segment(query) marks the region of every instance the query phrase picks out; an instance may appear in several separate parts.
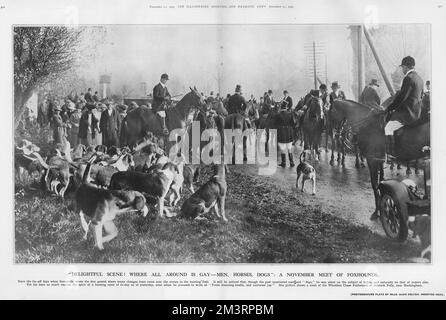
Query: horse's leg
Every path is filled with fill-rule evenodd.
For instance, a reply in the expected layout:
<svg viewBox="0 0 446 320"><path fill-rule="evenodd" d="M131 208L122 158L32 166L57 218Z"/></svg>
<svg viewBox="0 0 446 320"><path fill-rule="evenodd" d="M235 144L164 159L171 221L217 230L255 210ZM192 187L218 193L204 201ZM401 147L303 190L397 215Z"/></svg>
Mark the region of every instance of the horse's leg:
<svg viewBox="0 0 446 320"><path fill-rule="evenodd" d="M415 160L415 168L414 166L415 170L415 174L418 175L419 174L418 161L419 160Z"/></svg>
<svg viewBox="0 0 446 320"><path fill-rule="evenodd" d="M360 155L360 158L361 164L360 164L362 168L365 168L364 158L359 149L358 151Z"/></svg>
<svg viewBox="0 0 446 320"><path fill-rule="evenodd" d="M355 166L358 170L360 167L359 154L357 145L355 144L354 150L356 159L355 160Z"/></svg>
<svg viewBox="0 0 446 320"><path fill-rule="evenodd" d="M381 176L383 176L383 168L382 170L383 165L382 161L370 158L367 158L367 162L369 170L371 180L372 188L374 193L375 203L375 209L373 213L370 218L370 220L375 220L379 217L379 213L380 197L378 187Z"/></svg>
<svg viewBox="0 0 446 320"><path fill-rule="evenodd" d="M330 134L331 138L331 158L329 164L333 166L334 164L334 153L336 144L335 143L334 138L332 133Z"/></svg>

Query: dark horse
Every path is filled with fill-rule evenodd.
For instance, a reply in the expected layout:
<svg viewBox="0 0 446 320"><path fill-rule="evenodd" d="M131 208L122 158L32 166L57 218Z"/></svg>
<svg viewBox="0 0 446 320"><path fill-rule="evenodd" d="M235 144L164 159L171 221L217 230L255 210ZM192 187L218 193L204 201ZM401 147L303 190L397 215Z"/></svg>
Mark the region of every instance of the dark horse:
<svg viewBox="0 0 446 320"><path fill-rule="evenodd" d="M357 123L356 129L357 131L357 142L359 149L360 155L366 158L371 180L375 201L375 210L371 218L374 219L379 216L380 196L378 188L380 181L384 181L384 173L383 166L386 156L386 142L384 130L385 122L385 112L374 108L366 117L361 119L362 121ZM398 159L405 161L415 160L423 157L422 147L430 145L430 121L425 119L420 119L417 123L401 128L395 132L396 153L394 156ZM342 105L351 105L351 102L344 100L339 100L336 104L342 107Z"/></svg>
<svg viewBox="0 0 446 320"><path fill-rule="evenodd" d="M150 109L146 107L138 107L127 114L122 123L121 127L120 146L126 146L133 147L136 142L150 132L157 136L163 137L162 128L156 114ZM197 109L201 108L204 104L202 95L198 91L196 88L190 88L191 91L186 94L174 107L171 107L166 110L166 125L169 130L185 128L189 116ZM164 146L168 146L166 142Z"/></svg>
<svg viewBox="0 0 446 320"><path fill-rule="evenodd" d="M310 150L314 151L316 155L316 159L319 160L320 156L320 152L319 147L320 146L323 127L321 114L322 110L320 99L318 97L310 96L304 104L308 106L303 116L302 129L304 141L304 150Z"/></svg>
<svg viewBox="0 0 446 320"><path fill-rule="evenodd" d="M334 153L336 148L338 153L337 160L339 164L340 161L343 166L345 165L345 157L346 147L350 148L354 151L356 158L355 164L356 168L360 168L360 155L357 149L357 145L354 140L358 130L358 128L365 119L375 111L381 111L384 109L369 106L350 100L335 100L327 113L326 136L331 138L332 150L330 164L334 165ZM363 161L361 161L362 166L364 166Z"/></svg>

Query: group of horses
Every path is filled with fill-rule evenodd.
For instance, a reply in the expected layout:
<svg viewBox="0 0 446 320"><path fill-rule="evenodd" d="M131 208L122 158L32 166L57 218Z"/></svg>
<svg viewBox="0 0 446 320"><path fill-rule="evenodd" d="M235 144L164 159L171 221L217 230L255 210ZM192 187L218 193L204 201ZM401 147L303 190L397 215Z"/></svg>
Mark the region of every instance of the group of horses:
<svg viewBox="0 0 446 320"><path fill-rule="evenodd" d="M304 112L295 112L296 134L304 145L304 149L313 151L316 160L319 160L322 136L322 132L325 131L326 143L325 147L328 152L328 139L331 141L331 155L330 164L334 165L335 149L338 153L337 158L338 163L344 166L346 150L350 149L356 156L355 167L365 167L363 159L366 159L371 179L371 182L375 197L375 214L378 214L379 206L379 195L378 186L380 181L384 179L383 165L386 157L386 141L384 132L385 120L385 108L392 102L392 96L384 102L381 107L367 106L351 100L335 100L328 110L323 110L321 99L310 95L297 103L296 110L301 110L305 104ZM201 131L207 128L206 116L203 111L206 105L205 99L194 86L176 105L167 109L166 125L169 130L178 129L186 129L191 118L200 122ZM132 146L150 131L155 135L162 136L162 128L155 114L150 108L140 107L128 113L122 124L120 141L121 145ZM224 129L239 129L244 130L251 127L242 114L230 114L225 117L218 115L213 123L216 128L220 131ZM268 130L274 128L274 117L277 111L273 111L257 120L256 127L260 129L265 129L269 138ZM426 133L419 135L415 131L405 139L412 145L421 146L426 143ZM166 148L169 142L165 143Z"/></svg>

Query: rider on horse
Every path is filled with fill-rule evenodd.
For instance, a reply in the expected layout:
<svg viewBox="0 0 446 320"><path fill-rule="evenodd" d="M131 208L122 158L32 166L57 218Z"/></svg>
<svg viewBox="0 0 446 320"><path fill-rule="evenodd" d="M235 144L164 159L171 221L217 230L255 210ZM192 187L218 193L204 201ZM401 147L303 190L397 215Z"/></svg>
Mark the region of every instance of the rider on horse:
<svg viewBox="0 0 446 320"><path fill-rule="evenodd" d="M395 96L392 102L388 107L386 120L388 121L385 127L385 132L387 143L387 155L395 155L394 142L394 137L393 133L400 128L414 122L420 118L422 109L421 102L421 97L423 89L423 81L419 75L414 71L415 63L414 58L407 56L402 59L401 65L404 76L402 83L401 89Z"/></svg>
<svg viewBox="0 0 446 320"><path fill-rule="evenodd" d="M162 127L163 133L168 136L169 132L166 126L166 115L165 111L168 107L171 101L171 97L166 86L166 83L169 78L167 74L162 74L160 81L153 89L153 97L152 110L156 113Z"/></svg>
<svg viewBox="0 0 446 320"><path fill-rule="evenodd" d="M232 114L237 113L244 115L245 115L245 111L247 107L247 104L245 99L242 95L242 89L241 85L236 85L235 92L232 96L229 97L228 102L228 114Z"/></svg>

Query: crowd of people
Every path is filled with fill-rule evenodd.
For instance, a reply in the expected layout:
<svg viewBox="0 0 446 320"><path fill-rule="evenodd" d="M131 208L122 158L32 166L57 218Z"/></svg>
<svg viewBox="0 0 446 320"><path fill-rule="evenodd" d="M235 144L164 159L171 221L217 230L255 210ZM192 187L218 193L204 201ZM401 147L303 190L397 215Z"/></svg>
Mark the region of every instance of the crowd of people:
<svg viewBox="0 0 446 320"><path fill-rule="evenodd" d="M117 103L108 98L100 99L97 90L93 93L90 87L85 94L71 94L63 99L47 95L39 107L38 122L43 123L42 118L48 119L53 132L53 139L55 143L63 143L68 140L71 146L75 147L80 143L86 146L103 144L108 147L119 144L121 122L130 110L140 107L133 101L129 106ZM323 119L333 102L338 99L347 99L338 82L334 81L331 85L331 93L325 84L321 84L317 90L312 90L300 100L305 102L294 104L292 98L287 90L283 90L283 96L281 100L276 101L270 88L257 100L252 93L248 100L244 97L241 85L237 85L233 94L227 94L225 98L211 91L208 95L201 93L206 104L206 112L211 117L215 115L225 116L236 113L241 114L255 126L262 119L274 114L273 125L278 131L278 142L282 155L282 166L286 165L285 160L287 153L290 160L290 165L294 166L291 147L294 137L293 131L296 126L296 119L305 112L305 103L311 97L318 98L321 103L321 118ZM171 96L167 88L168 74L162 74L159 82L153 89L152 102L147 105L158 117L162 126L164 134L168 134L165 110L172 105ZM381 100L377 90L379 84L377 79L371 79L370 83L365 87L359 98L360 103L374 107L381 107ZM426 81L426 90L418 78L416 96L421 91L421 100L424 106L430 106L430 81ZM417 77L413 69L415 63L413 58L407 57L402 60L403 71L406 76L411 73L411 77ZM390 119L386 129L388 133L401 125L394 126L397 120ZM405 77L402 89L403 93L408 90L407 84L409 77ZM397 101L390 105L391 110L402 96L399 92L396 96ZM47 110L45 115L41 110Z"/></svg>
<svg viewBox="0 0 446 320"><path fill-rule="evenodd" d="M52 139L55 144L59 143L63 145L68 141L73 148L80 144L87 146L95 145L118 146L121 124L122 121L126 115L128 107L123 104L118 104L109 98L100 99L97 91L93 94L90 87L85 94L71 94L66 97L62 98L48 94L39 102L37 122L42 126L49 126L52 131Z"/></svg>

